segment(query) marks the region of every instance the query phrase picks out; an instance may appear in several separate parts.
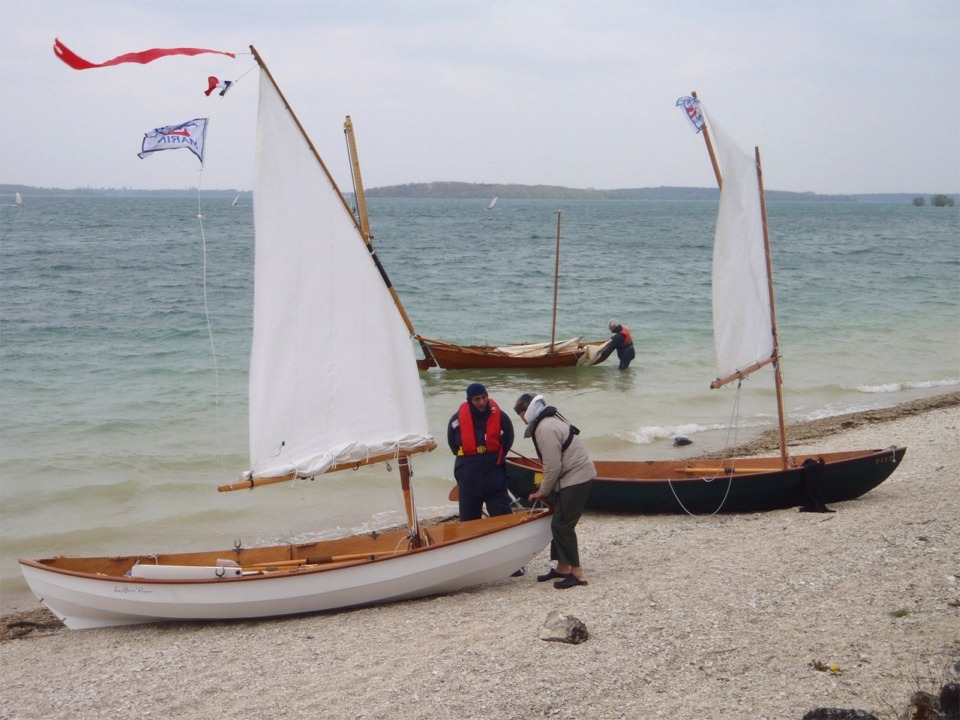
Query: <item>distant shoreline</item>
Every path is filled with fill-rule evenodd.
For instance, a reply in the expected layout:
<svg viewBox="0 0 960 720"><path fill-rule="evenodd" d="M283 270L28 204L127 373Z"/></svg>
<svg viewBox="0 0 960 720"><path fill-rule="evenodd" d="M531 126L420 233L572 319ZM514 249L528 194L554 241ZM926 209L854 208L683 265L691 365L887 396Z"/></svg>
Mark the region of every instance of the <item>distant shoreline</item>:
<svg viewBox="0 0 960 720"><path fill-rule="evenodd" d="M560 186L453 182L415 183L369 188L365 191L369 199L437 199L488 200L495 196L503 200L600 200L607 201L628 200L716 201L720 195L718 189L710 187L681 187L669 186L613 189L571 188ZM0 195L19 192L28 200L30 196L109 197L194 197L198 188L163 189L152 190L127 188L52 188L0 183ZM810 202L886 202L912 205L915 197L923 197L928 200L937 193L922 192L912 193L886 193L822 194L807 192L769 190L765 193L767 201ZM252 191L233 188L199 190L200 195L206 197L230 197L252 195ZM941 193L959 203L960 194Z"/></svg>

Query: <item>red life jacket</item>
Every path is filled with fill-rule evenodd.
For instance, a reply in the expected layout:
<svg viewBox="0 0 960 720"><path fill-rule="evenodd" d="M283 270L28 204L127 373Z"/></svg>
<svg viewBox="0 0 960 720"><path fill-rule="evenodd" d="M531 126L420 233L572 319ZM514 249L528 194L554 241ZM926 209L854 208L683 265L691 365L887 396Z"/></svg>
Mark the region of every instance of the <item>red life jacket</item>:
<svg viewBox="0 0 960 720"><path fill-rule="evenodd" d="M459 409L458 415L461 437L461 450L464 455L474 455L484 453L499 452L501 448L500 437L500 409L492 399L487 399L491 410L487 418L485 430L485 445L482 450L478 449L474 424L470 402L463 402Z"/></svg>
<svg viewBox="0 0 960 720"><path fill-rule="evenodd" d="M627 345L632 344L632 337L630 331L625 327L621 325L619 332L625 336L625 339L621 347L625 347Z"/></svg>

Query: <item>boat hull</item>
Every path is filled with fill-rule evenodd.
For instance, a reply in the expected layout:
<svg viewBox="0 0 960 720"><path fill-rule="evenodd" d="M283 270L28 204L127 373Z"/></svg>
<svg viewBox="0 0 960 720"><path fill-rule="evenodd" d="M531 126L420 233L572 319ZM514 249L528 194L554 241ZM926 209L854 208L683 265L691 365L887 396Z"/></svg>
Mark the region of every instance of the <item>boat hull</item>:
<svg viewBox="0 0 960 720"><path fill-rule="evenodd" d="M440 368L448 370L475 369L539 369L577 366L587 347L594 346L601 347L604 342L585 343L579 344L575 350L550 353L534 356L514 355L502 352L495 346L478 345L474 346L461 346L423 341L429 349L429 354ZM417 364L421 370L431 366L428 359Z"/></svg>
<svg viewBox="0 0 960 720"><path fill-rule="evenodd" d="M876 487L889 477L903 459L906 447L796 456L791 459L796 467L780 470L778 458L760 458L740 459L735 462L735 472L728 473L732 461L596 461L597 476L592 485L585 508L596 511L645 514L686 513L698 514L759 512L801 506L841 502L858 498ZM526 498L535 488L539 464L534 460L510 458L507 464L510 489L517 497ZM820 475L814 479L802 466L807 459L824 460Z"/></svg>
<svg viewBox="0 0 960 720"><path fill-rule="evenodd" d="M523 512L475 521L421 528L421 536L428 538L428 546L397 552L396 547L405 541L406 532L380 533L320 543L197 553L111 558L55 558L43 560L20 560L21 571L34 594L72 630L163 621L216 620L281 616L378 604L455 591L508 577L538 554L550 541L550 512Z"/></svg>

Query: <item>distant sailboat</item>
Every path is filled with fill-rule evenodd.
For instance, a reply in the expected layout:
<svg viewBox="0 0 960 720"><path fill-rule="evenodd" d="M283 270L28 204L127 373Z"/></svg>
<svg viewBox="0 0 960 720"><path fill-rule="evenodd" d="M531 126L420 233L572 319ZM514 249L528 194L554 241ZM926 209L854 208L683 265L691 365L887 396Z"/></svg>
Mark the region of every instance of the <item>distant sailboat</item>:
<svg viewBox="0 0 960 720"><path fill-rule="evenodd" d="M232 202L231 205L233 207L237 206L238 201L240 197L240 194L238 193Z"/></svg>
<svg viewBox="0 0 960 720"><path fill-rule="evenodd" d="M486 209L489 210L494 210L497 202L498 201L498 197L494 197L489 204Z"/></svg>
<svg viewBox="0 0 960 720"><path fill-rule="evenodd" d="M23 200L21 195L18 191L17 193L16 191L14 201L14 205L19 206L23 206Z"/></svg>

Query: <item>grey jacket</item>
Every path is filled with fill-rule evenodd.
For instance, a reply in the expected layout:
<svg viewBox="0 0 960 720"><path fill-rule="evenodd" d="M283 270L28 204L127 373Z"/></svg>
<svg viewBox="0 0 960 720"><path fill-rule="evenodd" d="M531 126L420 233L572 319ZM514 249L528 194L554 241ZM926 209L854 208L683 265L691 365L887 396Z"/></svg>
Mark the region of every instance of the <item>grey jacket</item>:
<svg viewBox="0 0 960 720"><path fill-rule="evenodd" d="M543 418L536 426L535 431L537 444L543 465L543 477L539 492L545 496L554 491L592 480L596 475L596 469L587 452L586 448L579 435L575 435L566 450L561 450L569 435L569 425L555 416Z"/></svg>

